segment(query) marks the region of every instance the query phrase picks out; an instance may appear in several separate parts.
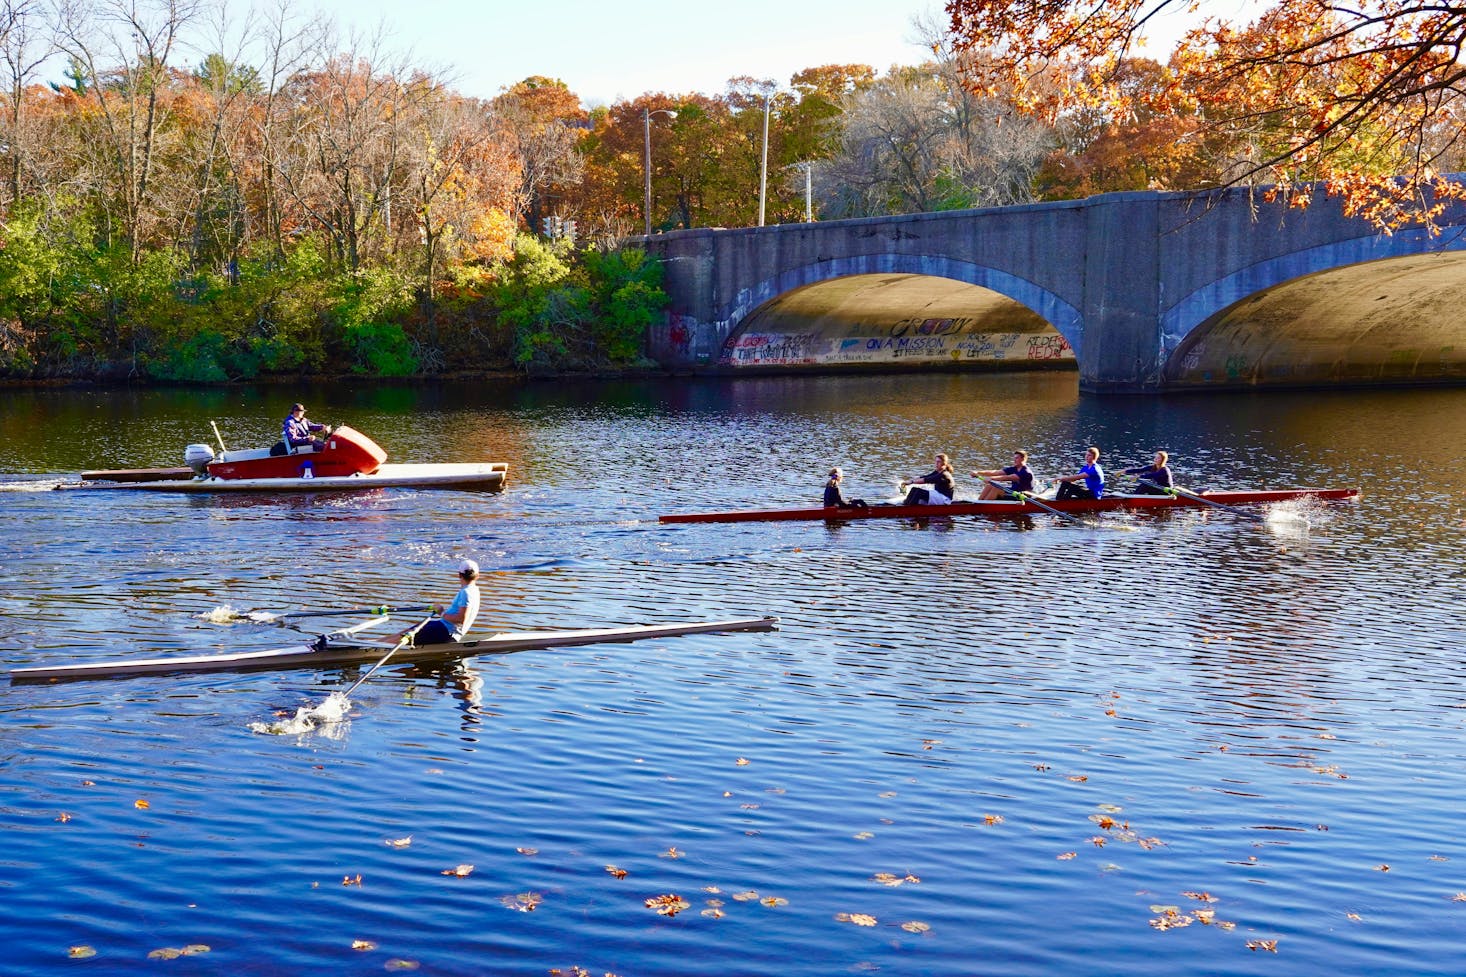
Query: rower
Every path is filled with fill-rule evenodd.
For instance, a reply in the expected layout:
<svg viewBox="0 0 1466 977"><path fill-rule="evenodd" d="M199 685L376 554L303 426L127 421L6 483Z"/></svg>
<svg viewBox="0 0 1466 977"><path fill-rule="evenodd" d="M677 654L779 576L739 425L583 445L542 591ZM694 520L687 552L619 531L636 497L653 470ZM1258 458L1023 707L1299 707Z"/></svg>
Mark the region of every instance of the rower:
<svg viewBox="0 0 1466 977"><path fill-rule="evenodd" d="M838 467L832 467L828 474L828 479L824 491L823 505L827 508L831 507L846 508L868 508L868 504L862 499L847 500L843 496L840 485L843 478L842 470Z"/></svg>
<svg viewBox="0 0 1466 977"><path fill-rule="evenodd" d="M479 565L471 559L465 559L459 565L458 576L461 587L451 603L445 608L441 608L438 615L419 628L413 638L414 647L460 642L471 627L480 607L480 594L475 581L479 574ZM408 632L398 634L398 640L406 636Z"/></svg>
<svg viewBox="0 0 1466 977"><path fill-rule="evenodd" d="M288 453L292 453L303 447L309 447L315 450L322 450L326 444L323 440L314 436L314 432L323 431L328 437L332 431L329 426L308 421L306 417L306 409L302 403L296 402L282 424L283 433L282 438Z"/></svg>
<svg viewBox="0 0 1466 977"><path fill-rule="evenodd" d="M1174 488L1174 479L1168 464L1169 454L1163 450L1157 450L1154 455L1153 461L1150 465L1124 469L1123 474L1136 476L1143 481L1134 489L1134 494L1170 494L1166 490Z"/></svg>
<svg viewBox="0 0 1466 977"><path fill-rule="evenodd" d="M941 505L950 504L955 496L955 482L953 476L953 468L946 453L935 455L936 469L927 475L901 481L900 485L902 489L912 486L901 504L910 505L937 504Z"/></svg>
<svg viewBox="0 0 1466 977"><path fill-rule="evenodd" d="M974 470L971 475L993 482L1008 483L1011 491L1021 493L1032 493L1034 488L1034 476L1027 464L1028 452L1018 449L1013 456L1013 465L994 470ZM997 485L987 484L983 489L979 497L980 502L999 498L1005 494Z"/></svg>
<svg viewBox="0 0 1466 977"><path fill-rule="evenodd" d="M1100 451L1098 447L1091 446L1086 451L1084 464L1078 473L1057 479L1060 484L1056 500L1080 499L1097 500L1103 496L1105 477L1103 469L1099 464ZM1084 482L1082 487L1076 483Z"/></svg>

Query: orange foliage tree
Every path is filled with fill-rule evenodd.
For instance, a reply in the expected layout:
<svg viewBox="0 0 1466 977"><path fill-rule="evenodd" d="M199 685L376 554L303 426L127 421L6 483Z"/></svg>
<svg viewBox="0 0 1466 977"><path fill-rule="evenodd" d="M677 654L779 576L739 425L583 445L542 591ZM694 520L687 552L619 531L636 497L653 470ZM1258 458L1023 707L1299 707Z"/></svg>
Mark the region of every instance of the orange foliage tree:
<svg viewBox="0 0 1466 977"><path fill-rule="evenodd" d="M1398 0L1363 0L1347 8L1322 0L1276 0L1254 23L1241 26L1199 14L1194 5L1176 0L948 0L951 28L959 47L993 52L992 73L969 79L976 88L988 89L1001 81L1025 92L1027 107L1054 120L1079 108L1106 106L1125 119L1139 104L1119 83L1117 70L1160 17L1186 18L1189 29L1170 60L1171 84L1167 97L1193 120L1186 138L1228 147L1222 171L1228 183L1269 181L1296 205L1307 205L1315 184L1343 197L1348 212L1364 216L1386 232L1411 222L1430 224L1451 197L1463 196L1462 184L1441 174L1442 165L1460 152L1459 102L1466 73L1458 57L1466 33L1466 5Z"/></svg>

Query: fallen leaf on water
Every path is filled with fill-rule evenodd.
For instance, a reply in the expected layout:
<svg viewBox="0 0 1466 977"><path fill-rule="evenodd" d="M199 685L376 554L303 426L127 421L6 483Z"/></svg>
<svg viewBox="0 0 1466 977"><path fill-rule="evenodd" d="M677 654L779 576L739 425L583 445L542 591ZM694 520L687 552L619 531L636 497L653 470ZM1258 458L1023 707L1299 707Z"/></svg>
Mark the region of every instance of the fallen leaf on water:
<svg viewBox="0 0 1466 977"><path fill-rule="evenodd" d="M776 908L788 905L788 900L784 898L775 896L762 898L761 904L767 907Z"/></svg>
<svg viewBox="0 0 1466 977"><path fill-rule="evenodd" d="M740 766L744 766L749 765L750 762L747 758L740 757L735 760L736 765Z"/></svg>
<svg viewBox="0 0 1466 977"><path fill-rule="evenodd" d="M211 946L200 944L192 944L184 947L180 951L182 955L197 955L211 952Z"/></svg>
<svg viewBox="0 0 1466 977"><path fill-rule="evenodd" d="M1077 857L1077 852L1070 852L1062 853L1056 856L1057 860L1071 860Z"/></svg>
<svg viewBox="0 0 1466 977"><path fill-rule="evenodd" d="M1215 917L1215 910L1194 910L1193 915L1196 920L1204 925L1211 925Z"/></svg>
<svg viewBox="0 0 1466 977"><path fill-rule="evenodd" d="M628 871L613 865L607 865L604 870L615 878L620 879L627 877Z"/></svg>
<svg viewBox="0 0 1466 977"><path fill-rule="evenodd" d="M726 915L720 908L714 907L702 909L700 915L704 917L717 919L722 918Z"/></svg>
<svg viewBox="0 0 1466 977"><path fill-rule="evenodd" d="M885 885L893 887L902 885L906 880L902 877L897 876L892 873L880 872L870 877L870 880Z"/></svg>
<svg viewBox="0 0 1466 977"><path fill-rule="evenodd" d="M1087 775L1071 775L1066 778L1070 781L1078 783L1087 782L1088 778Z"/></svg>
<svg viewBox="0 0 1466 977"><path fill-rule="evenodd" d="M531 847L517 847L516 849L517 853L526 856L534 856L540 853L538 849Z"/></svg>
<svg viewBox="0 0 1466 977"><path fill-rule="evenodd" d="M61 812L54 820L61 823L67 823L72 819L72 815L66 812Z"/></svg>
<svg viewBox="0 0 1466 977"><path fill-rule="evenodd" d="M1041 763L1033 765L1033 769L1039 772L1046 772L1052 768L1049 765Z"/></svg>
<svg viewBox="0 0 1466 977"><path fill-rule="evenodd" d="M1247 949L1255 951L1260 949L1270 952L1277 953L1278 940L1251 940L1246 943Z"/></svg>
<svg viewBox="0 0 1466 977"><path fill-rule="evenodd" d="M704 886L701 891L711 894L721 894L722 891L720 887L714 884L709 884L711 885ZM710 900L710 902L714 902L716 900Z"/></svg>
<svg viewBox="0 0 1466 977"><path fill-rule="evenodd" d="M1435 861L1442 862L1449 861L1449 858L1445 856L1436 855L1432 855L1428 857L1430 861Z"/></svg>
<svg viewBox="0 0 1466 977"><path fill-rule="evenodd" d="M400 971L415 970L419 969L420 965L417 961L398 958L391 958L384 965L384 969L391 971Z"/></svg>
<svg viewBox="0 0 1466 977"><path fill-rule="evenodd" d="M96 949L88 945L76 945L68 948L68 954L70 958L78 959L89 958L96 955Z"/></svg>
<svg viewBox="0 0 1466 977"><path fill-rule="evenodd" d="M673 846L659 856L662 857L672 859L679 859L685 856L685 852Z"/></svg>
<svg viewBox="0 0 1466 977"><path fill-rule="evenodd" d="M399 839L390 839L385 841L386 845L396 848L404 848L410 846L412 840L412 836L407 836Z"/></svg>
<svg viewBox="0 0 1466 977"><path fill-rule="evenodd" d="M929 924L919 921L909 921L900 924L900 928L905 931L912 933L925 933L929 932L931 928Z"/></svg>
<svg viewBox="0 0 1466 977"><path fill-rule="evenodd" d="M877 925L877 919L870 915L862 913L849 914L848 921L858 926L867 927L873 927Z"/></svg>
<svg viewBox="0 0 1466 977"><path fill-rule="evenodd" d="M853 837L857 840L868 840L874 837L874 833L867 831L857 832Z"/></svg>
<svg viewBox="0 0 1466 977"><path fill-rule="evenodd" d="M895 791L887 791L877 794L879 798L887 799L896 797L899 794Z"/></svg>
<svg viewBox="0 0 1466 977"><path fill-rule="evenodd" d="M724 900L714 898L706 900L706 904L715 908L720 908L725 905Z"/></svg>
<svg viewBox="0 0 1466 977"><path fill-rule="evenodd" d="M744 810L756 810L760 808L760 804L756 803L744 803L739 806Z"/></svg>
<svg viewBox="0 0 1466 977"><path fill-rule="evenodd" d="M150 803L144 799L139 799L134 802L135 809L145 810L150 808Z"/></svg>
<svg viewBox="0 0 1466 977"><path fill-rule="evenodd" d="M1115 717L1117 714L1116 710L1112 708L1108 708L1104 711L1107 716L1111 717Z"/></svg>
<svg viewBox="0 0 1466 977"><path fill-rule="evenodd" d="M1097 847L1102 847L1107 843L1108 839L1102 836L1095 836L1088 839L1089 843Z"/></svg>
<svg viewBox="0 0 1466 977"><path fill-rule="evenodd" d="M1219 901L1213 896L1207 892L1186 891L1181 894L1187 898L1206 903L1213 903Z"/></svg>
<svg viewBox="0 0 1466 977"><path fill-rule="evenodd" d="M444 870L440 873L446 876L465 877L471 874L474 870L474 865L465 863L456 866L453 868Z"/></svg>
<svg viewBox="0 0 1466 977"><path fill-rule="evenodd" d="M997 825L1003 823L1004 819L1002 815L984 814L984 823L987 825Z"/></svg>
<svg viewBox="0 0 1466 977"><path fill-rule="evenodd" d="M1104 830L1111 830L1117 826L1117 822L1112 818L1107 815L1101 814L1089 815L1089 820Z"/></svg>
<svg viewBox="0 0 1466 977"><path fill-rule="evenodd" d="M1346 912L1345 917L1352 921L1358 922L1362 920L1361 914L1350 912Z"/></svg>
<svg viewBox="0 0 1466 977"><path fill-rule="evenodd" d="M1390 866L1387 864L1383 864L1376 866L1376 870L1383 872L1387 872L1390 871Z"/></svg>
<svg viewBox="0 0 1466 977"><path fill-rule="evenodd" d="M543 902L543 896L535 892L526 892L518 894L502 896L500 900L501 904L510 909L522 912L532 912Z"/></svg>
<svg viewBox="0 0 1466 977"><path fill-rule="evenodd" d="M168 960L180 958L183 954L181 949L170 947L163 947L151 951L148 955L148 959L159 959Z"/></svg>
<svg viewBox="0 0 1466 977"><path fill-rule="evenodd" d="M369 951L377 948L376 944L368 940L358 939L352 941L351 947L353 950L364 951Z"/></svg>
<svg viewBox="0 0 1466 977"><path fill-rule="evenodd" d="M674 916L682 910L689 908L690 904L674 893L658 896L646 899L644 904L647 908L655 910L659 915Z"/></svg>
<svg viewBox="0 0 1466 977"><path fill-rule="evenodd" d="M732 898L736 901L743 902L754 901L758 899L760 894L755 890L747 890L745 891L733 894Z"/></svg>
<svg viewBox="0 0 1466 977"><path fill-rule="evenodd" d="M350 886L354 885L359 886L362 884L362 876L359 872L356 876L344 876L341 883L344 886Z"/></svg>
<svg viewBox="0 0 1466 977"><path fill-rule="evenodd" d="M90 787L95 786L95 782L90 780L85 780L81 781L81 786Z"/></svg>

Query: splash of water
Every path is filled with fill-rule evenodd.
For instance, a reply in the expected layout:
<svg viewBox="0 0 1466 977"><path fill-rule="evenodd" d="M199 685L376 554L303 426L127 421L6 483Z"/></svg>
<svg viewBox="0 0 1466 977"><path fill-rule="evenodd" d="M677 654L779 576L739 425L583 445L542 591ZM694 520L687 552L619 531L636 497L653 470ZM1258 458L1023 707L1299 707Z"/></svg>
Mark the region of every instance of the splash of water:
<svg viewBox="0 0 1466 977"><path fill-rule="evenodd" d="M306 733L323 726L333 726L344 722L352 703L342 692L333 692L317 705L298 707L293 717L268 723L256 722L250 724L250 729L256 733L272 735L297 735Z"/></svg>
<svg viewBox="0 0 1466 977"><path fill-rule="evenodd" d="M230 605L223 605L196 615L197 619L210 623L219 624L229 623L240 616Z"/></svg>

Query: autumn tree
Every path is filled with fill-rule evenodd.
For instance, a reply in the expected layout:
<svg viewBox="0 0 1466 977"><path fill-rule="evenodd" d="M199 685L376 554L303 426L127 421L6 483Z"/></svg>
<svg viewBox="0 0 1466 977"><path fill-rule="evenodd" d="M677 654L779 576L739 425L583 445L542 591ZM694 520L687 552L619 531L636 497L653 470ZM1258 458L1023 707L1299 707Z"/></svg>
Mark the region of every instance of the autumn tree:
<svg viewBox="0 0 1466 977"><path fill-rule="evenodd" d="M1276 0L1253 24L1239 25L1205 15L1179 0L1015 0L948 0L951 28L960 50L993 52L985 70L968 77L974 89L990 92L997 83L1018 88L1028 107L1052 120L1076 106L1106 102L1123 114L1133 106L1116 72L1160 16L1185 17L1190 28L1171 59L1176 98L1194 103L1197 134L1234 147L1226 177L1231 182L1269 180L1298 204L1307 204L1314 183L1344 197L1347 212L1363 215L1385 230L1413 221L1430 222L1443 205L1440 198L1463 195L1460 183L1441 177L1441 166L1459 157L1459 108L1466 72L1459 55L1466 36L1466 4L1368 0L1344 8L1324 0Z"/></svg>
<svg viewBox="0 0 1466 977"><path fill-rule="evenodd" d="M510 87L494 99L491 104L507 146L517 159L519 177L518 194L529 230L538 233L542 216L565 204L571 188L582 179L584 162L578 145L590 127L589 118L579 99L561 80L532 76Z"/></svg>

